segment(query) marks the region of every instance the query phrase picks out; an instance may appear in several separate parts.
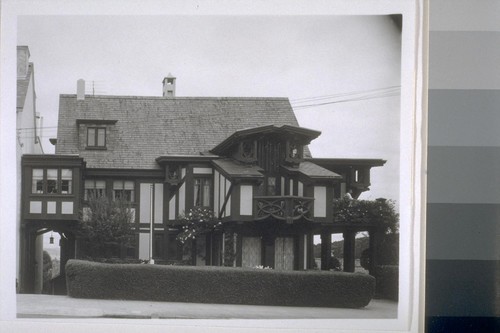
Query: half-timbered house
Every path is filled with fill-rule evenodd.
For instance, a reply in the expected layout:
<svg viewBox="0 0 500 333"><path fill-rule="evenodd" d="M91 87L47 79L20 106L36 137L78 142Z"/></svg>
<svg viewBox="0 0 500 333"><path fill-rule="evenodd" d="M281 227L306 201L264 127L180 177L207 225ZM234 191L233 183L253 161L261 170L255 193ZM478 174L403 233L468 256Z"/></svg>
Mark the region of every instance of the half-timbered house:
<svg viewBox="0 0 500 333"><path fill-rule="evenodd" d="M30 253L30 245L41 228L53 230L63 235L62 262L74 256L79 247L73 231L88 194L97 192L112 199L118 196L129 201L134 214L133 227L136 233L134 245L121 251L120 256L141 259L153 258L157 264L182 260L182 247L176 239L178 216L193 207L200 206L210 208L222 223L217 230L196 240L196 252L191 263L197 265L229 265L240 267L268 266L276 269L301 270L314 268L313 241L315 235L322 235L324 259L330 256L331 233L342 232L346 238L347 251L353 250L355 232L362 230L371 231L367 226L351 226L334 223L332 200L344 196L347 189L352 189L355 197L369 188L371 168L384 165L385 161L376 159L313 159L307 145L320 135L318 131L300 127L287 98L243 98L175 97L175 78L170 75L164 79L164 96L157 97L84 95L84 82L79 81L76 95L61 95L55 156L26 155L23 160L23 216L24 248L25 290L30 291L30 271L33 259ZM346 270L353 270L354 256L346 266Z"/></svg>

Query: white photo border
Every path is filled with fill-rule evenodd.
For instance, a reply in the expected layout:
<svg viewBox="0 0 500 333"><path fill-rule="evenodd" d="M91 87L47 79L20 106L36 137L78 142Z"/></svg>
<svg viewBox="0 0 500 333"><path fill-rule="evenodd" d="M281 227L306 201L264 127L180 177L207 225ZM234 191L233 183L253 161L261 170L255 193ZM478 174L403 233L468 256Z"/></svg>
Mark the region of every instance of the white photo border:
<svg viewBox="0 0 500 333"><path fill-rule="evenodd" d="M15 109L16 94L15 87L15 74L17 23L17 15L278 15L376 15L403 14L401 69L401 110L400 201L400 287L397 319L362 319L224 320L122 320L16 319L15 290L15 246L11 236L17 232L13 223L2 223L2 231L0 235L0 254L3 260L0 272L0 324L17 332L34 329L79 332L109 330L112 324L113 330L162 332L167 328L191 332L259 331L264 332L286 329L286 332L313 331L320 332L333 331L380 332L387 331L414 332L423 331L423 316L425 228L424 218L425 182L424 170L425 166L426 129L425 100L425 56L423 48L425 40L424 0L396 0L302 1L295 0L281 1L162 1L158 0L142 1L87 1L83 2L53 1L2 1L1 16L1 41L0 158L0 191L2 221L15 221L16 200L7 189L15 188L16 172L15 159L9 158L15 155L15 118L11 110Z"/></svg>

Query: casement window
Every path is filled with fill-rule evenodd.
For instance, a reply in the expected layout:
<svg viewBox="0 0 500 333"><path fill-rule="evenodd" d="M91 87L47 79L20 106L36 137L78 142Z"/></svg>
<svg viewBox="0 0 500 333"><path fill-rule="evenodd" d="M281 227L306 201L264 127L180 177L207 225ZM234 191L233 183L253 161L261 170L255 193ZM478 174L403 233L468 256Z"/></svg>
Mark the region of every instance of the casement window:
<svg viewBox="0 0 500 333"><path fill-rule="evenodd" d="M134 193L134 181L129 181L119 180L113 182L113 200L120 199L122 199L129 202L134 202L135 198Z"/></svg>
<svg viewBox="0 0 500 333"><path fill-rule="evenodd" d="M96 197L100 197L105 196L106 187L106 183L105 180L96 180L92 179L90 180L85 180L84 187L85 191L84 192L84 200L89 200L89 198Z"/></svg>
<svg viewBox="0 0 500 333"><path fill-rule="evenodd" d="M44 185L43 187L44 181L43 182L44 176L44 169L33 169L32 172L32 193L41 194L43 194L44 190Z"/></svg>
<svg viewBox="0 0 500 333"><path fill-rule="evenodd" d="M212 182L210 178L199 177L194 179L194 206L210 207L211 205Z"/></svg>
<svg viewBox="0 0 500 333"><path fill-rule="evenodd" d="M72 170L70 169L61 169L61 183L60 181L61 187L61 194L72 194Z"/></svg>
<svg viewBox="0 0 500 333"><path fill-rule="evenodd" d="M88 127L87 130L87 147L92 148L105 148L106 146L106 128L102 127Z"/></svg>
<svg viewBox="0 0 500 333"><path fill-rule="evenodd" d="M47 193L51 194L55 194L58 193L58 170L56 169L47 169Z"/></svg>
<svg viewBox="0 0 500 333"><path fill-rule="evenodd" d="M73 190L72 186L73 184L73 173L72 169L54 169L56 168L42 169L37 168L32 170L32 194L72 194Z"/></svg>

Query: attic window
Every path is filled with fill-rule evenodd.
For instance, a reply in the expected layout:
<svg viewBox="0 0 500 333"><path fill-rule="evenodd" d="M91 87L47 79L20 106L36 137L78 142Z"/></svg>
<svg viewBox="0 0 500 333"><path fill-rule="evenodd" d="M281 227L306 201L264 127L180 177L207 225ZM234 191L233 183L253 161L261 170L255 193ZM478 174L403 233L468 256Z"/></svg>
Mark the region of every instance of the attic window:
<svg viewBox="0 0 500 333"><path fill-rule="evenodd" d="M88 127L87 130L87 147L90 148L101 148L101 149L106 147L106 128L102 127Z"/></svg>

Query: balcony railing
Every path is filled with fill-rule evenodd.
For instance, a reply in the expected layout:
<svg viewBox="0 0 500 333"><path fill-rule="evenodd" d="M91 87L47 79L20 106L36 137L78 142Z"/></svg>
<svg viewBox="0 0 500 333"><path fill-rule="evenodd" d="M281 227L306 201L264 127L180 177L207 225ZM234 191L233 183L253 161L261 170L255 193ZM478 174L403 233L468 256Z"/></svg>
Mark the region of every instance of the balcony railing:
<svg viewBox="0 0 500 333"><path fill-rule="evenodd" d="M254 216L255 220L262 220L270 218L274 218L278 220L283 220L289 223L299 220L313 221L314 216L313 211L313 206L314 198L309 197L287 196L260 196L258 197L254 197L255 208L254 212L255 212Z"/></svg>

